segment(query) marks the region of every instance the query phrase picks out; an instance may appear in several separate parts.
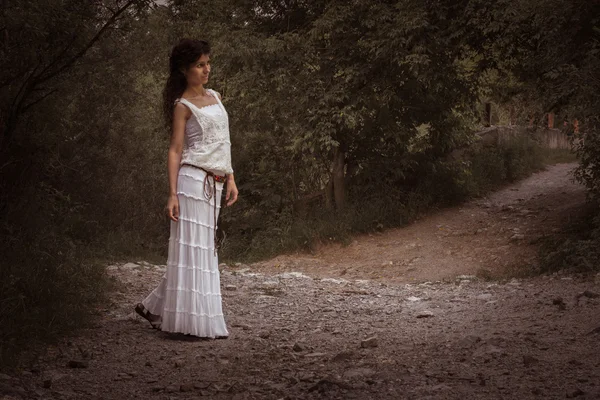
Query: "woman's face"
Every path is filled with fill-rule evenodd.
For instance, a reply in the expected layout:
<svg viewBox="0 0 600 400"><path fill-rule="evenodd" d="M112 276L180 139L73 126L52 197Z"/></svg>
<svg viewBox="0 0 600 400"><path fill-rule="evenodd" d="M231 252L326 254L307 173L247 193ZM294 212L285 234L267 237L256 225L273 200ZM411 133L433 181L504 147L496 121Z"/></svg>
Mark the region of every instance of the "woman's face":
<svg viewBox="0 0 600 400"><path fill-rule="evenodd" d="M210 55L202 55L196 62L189 66L185 73L186 78L189 86L197 86L207 84L211 67L210 66Z"/></svg>

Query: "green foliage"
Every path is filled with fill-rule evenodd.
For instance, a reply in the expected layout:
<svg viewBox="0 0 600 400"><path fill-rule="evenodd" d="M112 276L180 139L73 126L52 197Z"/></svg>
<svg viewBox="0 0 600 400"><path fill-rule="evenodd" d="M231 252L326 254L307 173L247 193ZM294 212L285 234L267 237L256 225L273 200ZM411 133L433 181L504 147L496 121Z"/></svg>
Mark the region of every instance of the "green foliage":
<svg viewBox="0 0 600 400"><path fill-rule="evenodd" d="M477 144L469 147L461 156L448 158L431 165L430 170L423 170L420 175L421 179L416 189L416 193L426 194L431 201L420 201L425 208L433 206L443 206L460 203L470 198L481 196L508 183L521 179L542 168L548 161L548 155L554 153L549 151L545 152L534 140L525 136L513 136L509 140L503 141L498 145Z"/></svg>
<svg viewBox="0 0 600 400"><path fill-rule="evenodd" d="M513 182L523 178L540 169L548 162L545 153L553 155L552 151L544 152L540 146L532 139L526 136L515 136L508 141L497 146L488 146L476 147L468 152L471 165L472 190L469 195L479 196L494 189L506 182Z"/></svg>
<svg viewBox="0 0 600 400"><path fill-rule="evenodd" d="M596 201L600 200L600 124L595 121L589 121L586 125L588 130L583 137L576 138L576 151L580 160L580 165L575 174L576 179L587 187L589 197Z"/></svg>
<svg viewBox="0 0 600 400"><path fill-rule="evenodd" d="M592 204L589 208L572 220L568 224L559 234L546 237L543 242L540 248L539 255L541 262L540 272L544 273L555 272L565 270L571 272L581 272L585 273L596 272L600 270L600 215L598 212L597 204Z"/></svg>
<svg viewBox="0 0 600 400"><path fill-rule="evenodd" d="M152 165L139 165L139 159L161 153L155 139L157 125L144 110L155 97L140 96L135 90L149 87L155 91L150 96L158 96L156 82L144 86L144 76L126 67L137 63L135 50L129 52L130 58L120 58L126 45L136 45L129 35L136 24L141 27L143 1L90 3L24 1L2 9L2 25L5 29L2 51L3 75L0 85L0 157L0 255L0 316L1 332L0 365L17 366L19 352L25 348L32 351L37 344L52 340L87 323L94 308L106 292L105 262L115 251L105 252L108 237L125 224L132 230L148 227L155 213L151 210L155 196L139 196L140 188L150 194L162 185L147 173L153 173ZM110 34L97 35L102 24L110 20L109 9L115 9L131 5L108 25ZM141 243L147 243L153 232L159 231L160 224L154 223L151 233L146 228ZM144 48L142 39L136 50Z"/></svg>
<svg viewBox="0 0 600 400"><path fill-rule="evenodd" d="M596 166L600 164L600 154L598 150L598 126L600 103L600 10L595 2L583 0L564 1L558 0L512 1L491 2L475 0L470 2L465 14L468 30L473 36L469 42L477 52L488 72L481 75L485 78L486 95L502 103L508 100L526 110L527 118L533 117L536 124L543 124L543 116L548 112L555 112L558 118L563 118L571 122L578 118L584 140L578 142L577 150L582 162L576 174L579 180L587 186L592 197L597 197L600 176Z"/></svg>
<svg viewBox="0 0 600 400"><path fill-rule="evenodd" d="M0 245L2 260L0 271L0 324L2 328L0 336L0 366L16 366L19 360L16 356L24 347L33 352L40 341L51 340L61 334L72 331L88 321L94 305L103 298L107 282L103 276L104 266L94 262L93 253L80 244L76 238L81 232L86 230L85 221L77 208L65 194L42 183L28 188L23 195L29 200L14 205L0 227L3 239Z"/></svg>

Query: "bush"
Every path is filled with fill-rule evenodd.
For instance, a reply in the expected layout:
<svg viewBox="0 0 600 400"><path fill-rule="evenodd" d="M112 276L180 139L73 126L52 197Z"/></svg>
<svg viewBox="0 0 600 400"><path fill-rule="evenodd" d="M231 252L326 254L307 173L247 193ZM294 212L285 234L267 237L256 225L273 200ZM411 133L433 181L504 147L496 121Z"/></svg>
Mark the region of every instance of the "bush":
<svg viewBox="0 0 600 400"><path fill-rule="evenodd" d="M0 305L0 365L4 367L15 367L22 361L23 349L26 356L35 356L37 347L43 343L52 342L61 336L85 325L90 321L92 308L103 298L107 288L107 281L104 275L105 264L95 263L88 250L67 241L49 230L33 238L22 236L14 236L10 244L5 243L0 250L3 255L3 264L0 269L0 293L2 293Z"/></svg>
<svg viewBox="0 0 600 400"><path fill-rule="evenodd" d="M595 272L600 270L600 213L598 213L598 205L590 203L587 209L577 218L563 229L560 234L546 238L540 248L539 255L541 262L540 272L546 273L567 270L571 272Z"/></svg>
<svg viewBox="0 0 600 400"><path fill-rule="evenodd" d="M514 136L499 145L488 145L476 144L463 153L460 158L441 161L437 164L434 172L427 177L421 187L421 191L427 193L435 198L437 205L449 205L458 203L470 198L481 196L505 184L521 179L542 168L548 158L545 154L551 155L554 151L545 151L533 140L527 136Z"/></svg>
<svg viewBox="0 0 600 400"><path fill-rule="evenodd" d="M600 127L600 122L593 123L591 122L586 125L588 130L584 136L579 138L576 142L576 150L581 162L575 173L576 179L588 188L588 196L592 199L600 200L600 130L597 128Z"/></svg>

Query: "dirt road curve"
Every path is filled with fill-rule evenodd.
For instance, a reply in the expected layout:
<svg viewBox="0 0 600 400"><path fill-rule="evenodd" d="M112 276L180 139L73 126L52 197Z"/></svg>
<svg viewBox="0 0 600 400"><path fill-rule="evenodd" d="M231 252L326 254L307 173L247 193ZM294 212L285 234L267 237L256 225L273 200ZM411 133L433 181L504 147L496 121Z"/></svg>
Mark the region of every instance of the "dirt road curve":
<svg viewBox="0 0 600 400"><path fill-rule="evenodd" d="M423 219L411 227L359 238L350 248L324 247L316 257L285 256L259 265L223 266L222 275L224 309L231 335L228 340L193 340L156 331L130 311L156 284L166 269L143 262L110 266L107 271L120 284L110 303L100 310L96 327L52 348L35 369L14 377L0 375L0 388L7 398L58 399L503 399L600 399L600 278L559 275L504 281L485 281L469 275L481 268L504 268L531 255L534 239L545 225L551 230L556 218L567 215L581 199L581 190L566 180L569 164L555 167L485 199Z"/></svg>
<svg viewBox="0 0 600 400"><path fill-rule="evenodd" d="M482 199L478 199L456 208L445 209L421 219L408 227L357 237L350 246L331 245L323 247L314 255L286 255L255 265L261 272L303 271L312 276L327 277L343 276L347 279L372 279L401 283L450 279L461 274L479 274L483 276L498 276L508 271L512 273L521 269L530 269L536 265L537 241L541 236L552 232L580 208L585 199L585 193L582 187L571 180L571 172L576 164L559 164Z"/></svg>

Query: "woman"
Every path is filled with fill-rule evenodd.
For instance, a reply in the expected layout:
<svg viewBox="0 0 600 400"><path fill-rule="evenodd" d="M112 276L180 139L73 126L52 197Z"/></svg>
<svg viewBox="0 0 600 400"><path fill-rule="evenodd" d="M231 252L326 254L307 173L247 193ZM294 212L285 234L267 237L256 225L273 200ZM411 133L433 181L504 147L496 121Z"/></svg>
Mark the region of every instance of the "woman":
<svg viewBox="0 0 600 400"><path fill-rule="evenodd" d="M221 102L220 94L205 87L210 75L210 45L204 41L183 39L173 48L170 58L170 74L163 93L165 123L172 128L168 158L169 196L166 209L171 222L168 253L167 272L158 286L150 295L135 307L135 311L150 322L153 327L166 331L212 338L229 336L222 312L219 274L215 235L222 190L225 184L227 207L236 202L238 194L231 163L228 116Z"/></svg>

